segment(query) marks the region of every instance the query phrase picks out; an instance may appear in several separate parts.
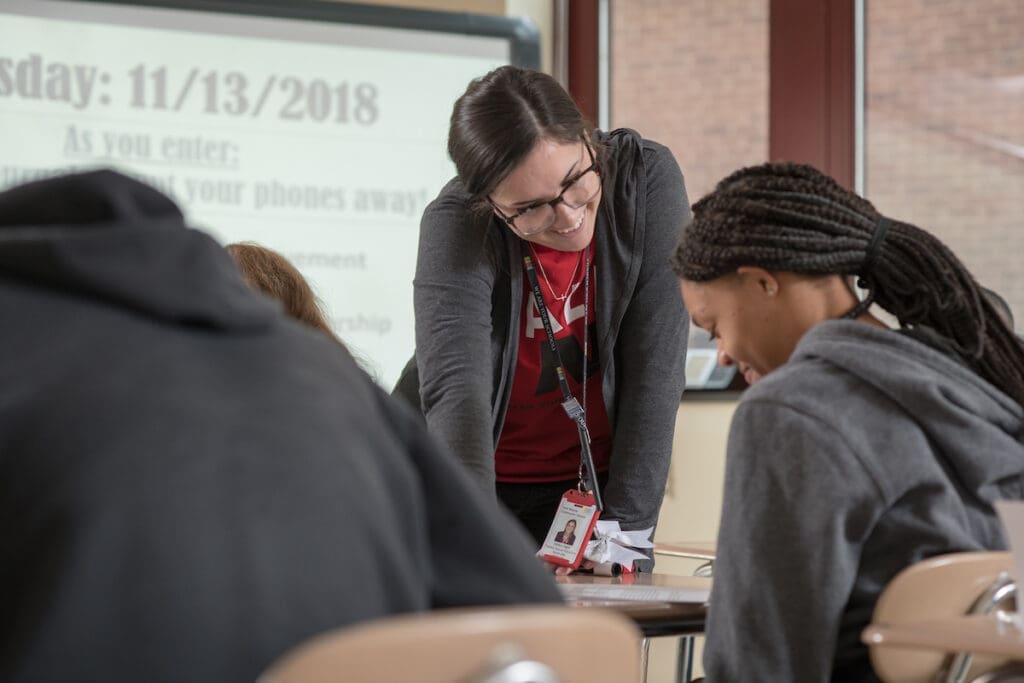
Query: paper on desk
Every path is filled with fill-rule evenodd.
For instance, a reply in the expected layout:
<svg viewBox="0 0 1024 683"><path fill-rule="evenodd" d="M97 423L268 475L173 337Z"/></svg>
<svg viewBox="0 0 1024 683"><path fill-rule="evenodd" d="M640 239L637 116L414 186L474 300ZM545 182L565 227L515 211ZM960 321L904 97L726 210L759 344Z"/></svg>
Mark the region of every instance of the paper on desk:
<svg viewBox="0 0 1024 683"><path fill-rule="evenodd" d="M621 565L625 571L632 572L634 560L647 560L647 555L634 549L637 548L653 548L654 544L650 541L650 537L653 532L653 527L647 529L627 531L621 529L618 521L598 520L593 536L593 540L589 541L585 553L585 558L600 565L615 563Z"/></svg>
<svg viewBox="0 0 1024 683"><path fill-rule="evenodd" d="M696 588L682 588L678 587L616 584L579 584L566 583L558 585L565 598L575 600L621 600L643 602L669 602L704 603L708 601L710 589Z"/></svg>
<svg viewBox="0 0 1024 683"><path fill-rule="evenodd" d="M1021 628L1021 614L1024 610L1019 606L1024 606L1024 501L1007 501L996 501L994 505L1006 533L1006 537L1011 550L1014 562L1014 569L1013 573L1016 583L1018 612L1015 616L1015 621L1018 627Z"/></svg>

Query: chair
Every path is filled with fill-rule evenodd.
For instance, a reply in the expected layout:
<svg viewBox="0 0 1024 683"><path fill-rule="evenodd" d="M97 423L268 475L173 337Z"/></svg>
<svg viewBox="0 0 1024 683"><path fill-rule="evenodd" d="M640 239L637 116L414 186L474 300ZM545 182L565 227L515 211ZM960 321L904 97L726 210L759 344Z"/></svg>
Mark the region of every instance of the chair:
<svg viewBox="0 0 1024 683"><path fill-rule="evenodd" d="M697 542L655 542L654 554L659 555L699 560L704 562L693 572L693 576L700 576L710 578L713 574L713 565L716 555L716 542L701 541Z"/></svg>
<svg viewBox="0 0 1024 683"><path fill-rule="evenodd" d="M519 606L513 607L454 609L386 618L326 633L286 653L261 676L258 683L323 683L345 681L415 681L423 683L579 683L640 681L641 634L631 620L604 608L582 609L554 606Z"/></svg>
<svg viewBox="0 0 1024 683"><path fill-rule="evenodd" d="M968 652L948 653L942 650L917 649L893 644L898 639L886 637L887 630L968 615L987 615L998 609L1015 610L1015 585L1008 573L1014 563L1009 552L964 552L937 556L917 563L903 570L890 581L879 597L872 616L872 626L865 630L862 640L870 646L870 657L875 671L883 681L907 683L957 683L970 680L1024 680L1007 669L999 669L1006 658L974 657Z"/></svg>

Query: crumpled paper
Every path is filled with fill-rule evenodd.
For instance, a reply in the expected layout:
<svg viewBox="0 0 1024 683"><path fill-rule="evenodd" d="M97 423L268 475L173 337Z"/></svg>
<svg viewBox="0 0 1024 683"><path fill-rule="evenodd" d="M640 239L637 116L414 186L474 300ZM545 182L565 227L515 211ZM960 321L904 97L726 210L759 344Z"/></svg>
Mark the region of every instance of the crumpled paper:
<svg viewBox="0 0 1024 683"><path fill-rule="evenodd" d="M628 531L620 529L619 522L610 520L597 520L592 539L589 541L583 557L600 565L615 563L621 565L624 571L633 571L633 560L641 560L649 558L644 552L639 552L634 548L653 548L654 544L650 539L653 532L653 527L645 529Z"/></svg>

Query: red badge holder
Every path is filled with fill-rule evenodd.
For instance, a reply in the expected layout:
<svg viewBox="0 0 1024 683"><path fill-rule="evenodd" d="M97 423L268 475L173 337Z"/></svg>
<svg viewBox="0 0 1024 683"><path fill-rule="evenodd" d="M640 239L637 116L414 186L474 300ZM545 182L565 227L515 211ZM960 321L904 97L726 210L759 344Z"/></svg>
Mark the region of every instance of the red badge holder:
<svg viewBox="0 0 1024 683"><path fill-rule="evenodd" d="M539 553L542 558L550 563L575 569L579 566L600 514L600 510L592 493L582 490L570 489L563 494L551 527Z"/></svg>

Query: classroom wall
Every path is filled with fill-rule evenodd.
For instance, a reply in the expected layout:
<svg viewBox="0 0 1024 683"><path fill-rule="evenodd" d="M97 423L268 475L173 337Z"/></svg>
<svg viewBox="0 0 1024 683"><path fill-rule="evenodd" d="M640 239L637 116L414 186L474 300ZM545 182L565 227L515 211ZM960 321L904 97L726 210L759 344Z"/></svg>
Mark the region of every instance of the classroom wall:
<svg viewBox="0 0 1024 683"><path fill-rule="evenodd" d="M721 507L726 441L729 425L737 403L732 400L688 400L680 403L677 416L672 459L667 487L656 536L657 541L714 541L717 532L719 511Z"/></svg>
<svg viewBox="0 0 1024 683"><path fill-rule="evenodd" d="M736 405L735 400L692 400L689 396L679 407L675 431L673 453L666 493L655 538L663 542L712 541L716 538L722 499L727 433ZM661 638L650 641L647 682L674 681L679 640L675 638ZM658 557L656 569L661 572L690 576L702 562L678 558ZM702 638L697 639L693 675L701 675Z"/></svg>
<svg viewBox="0 0 1024 683"><path fill-rule="evenodd" d="M690 200L694 202L713 188L717 181L739 167L763 162L768 156L769 54L769 0L648 0L633 2L612 2L610 36L610 102L612 127L628 126L669 147L681 165Z"/></svg>

